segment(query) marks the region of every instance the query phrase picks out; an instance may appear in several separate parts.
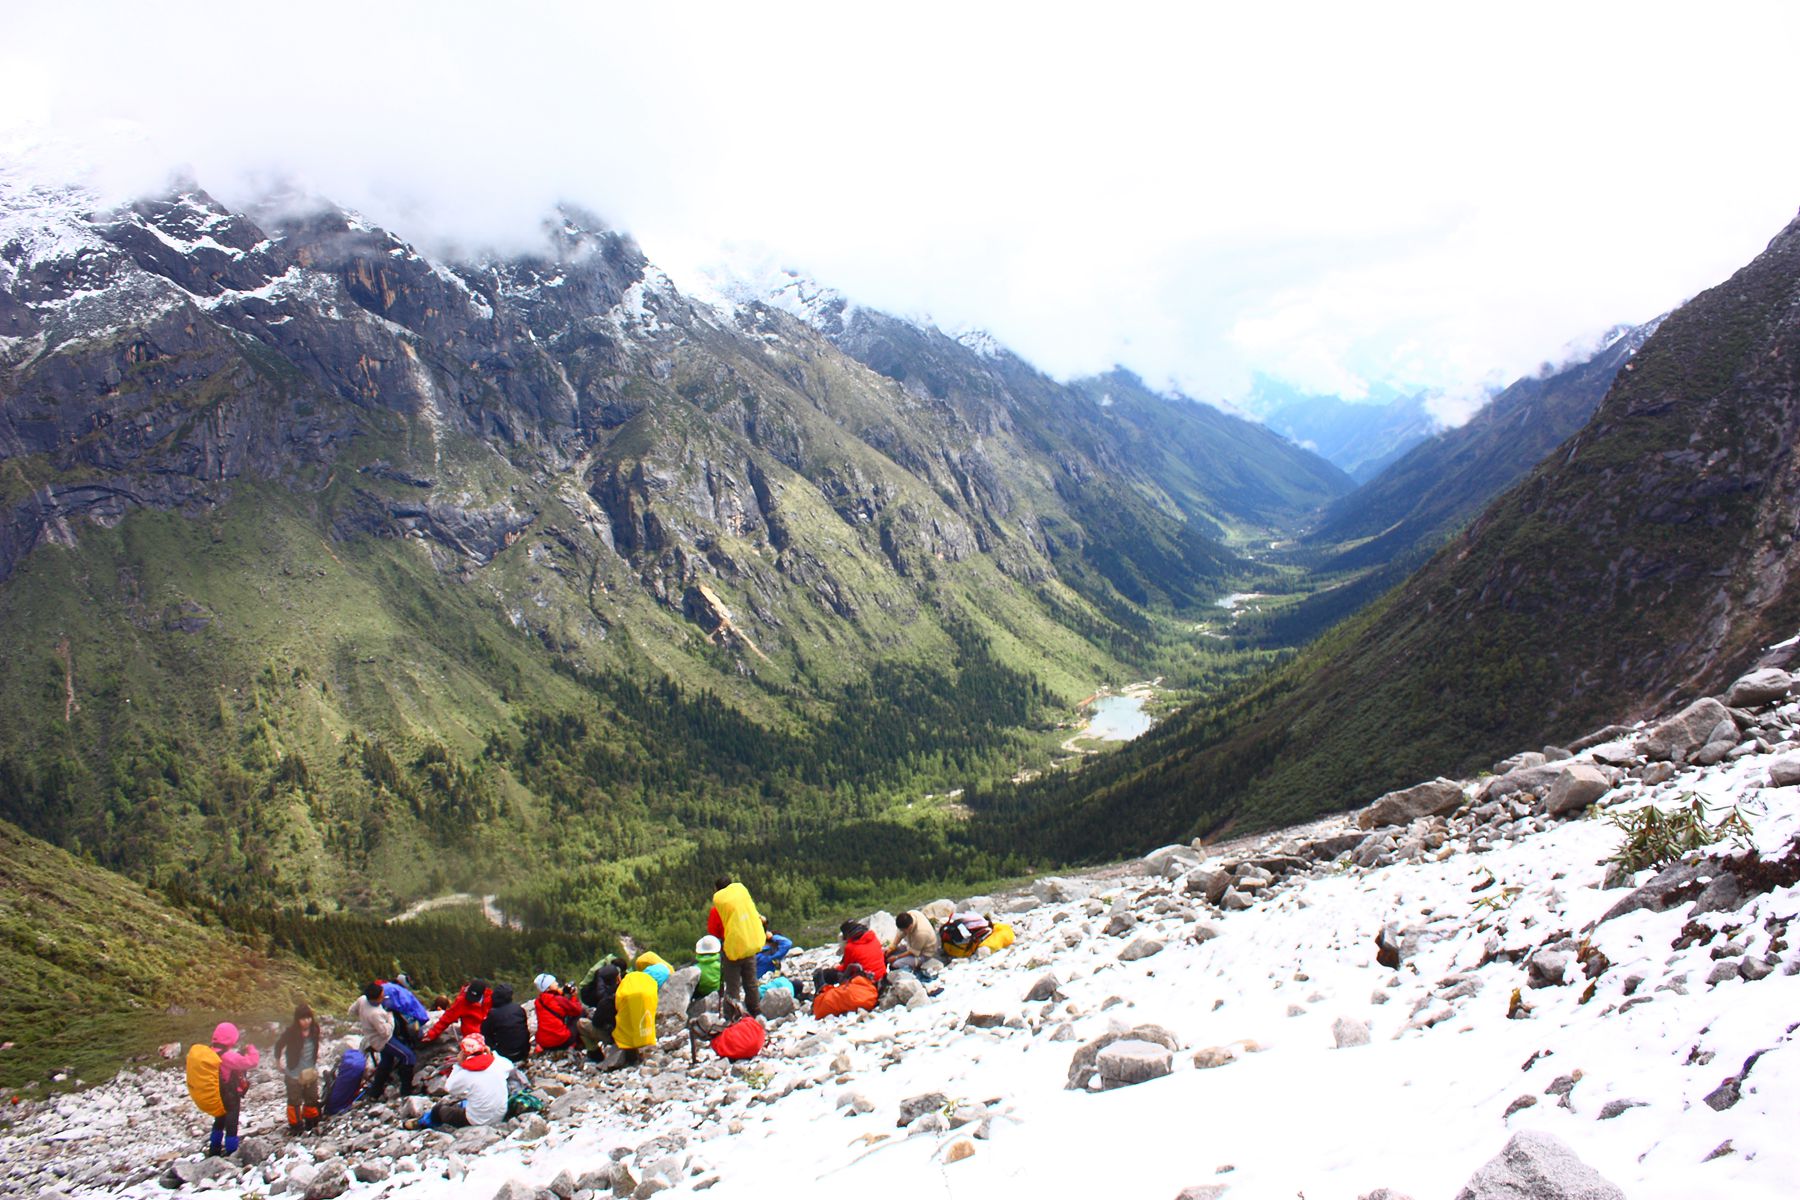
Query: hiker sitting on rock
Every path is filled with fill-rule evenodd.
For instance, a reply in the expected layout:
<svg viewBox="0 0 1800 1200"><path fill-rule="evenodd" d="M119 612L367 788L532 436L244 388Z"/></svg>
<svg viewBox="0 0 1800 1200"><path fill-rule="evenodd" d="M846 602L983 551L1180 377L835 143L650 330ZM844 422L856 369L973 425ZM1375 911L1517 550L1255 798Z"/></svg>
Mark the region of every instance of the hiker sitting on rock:
<svg viewBox="0 0 1800 1200"><path fill-rule="evenodd" d="M708 997L720 992L721 986L721 958L722 944L719 938L709 934L700 938L695 945L696 964L699 971L687 1008L687 1015L690 1020L702 1009Z"/></svg>
<svg viewBox="0 0 1800 1200"><path fill-rule="evenodd" d="M508 1103L507 1081L514 1064L490 1049L480 1034L476 1032L460 1039L458 1064L450 1073L444 1099L420 1117L413 1127L420 1129L477 1125L498 1125L505 1119Z"/></svg>
<svg viewBox="0 0 1800 1200"><path fill-rule="evenodd" d="M293 1020L274 1045L274 1055L283 1072L286 1094L287 1127L290 1134L310 1133L317 1129L321 1113L319 1048L321 1035L316 1015L309 1005L301 1003L295 1007Z"/></svg>
<svg viewBox="0 0 1800 1200"><path fill-rule="evenodd" d="M590 1062L598 1063L603 1060L606 1051L613 1043L617 1015L616 994L622 972L616 963L606 960L596 965L587 982L582 985L578 996L589 1013L577 1022L577 1032Z"/></svg>
<svg viewBox="0 0 1800 1200"><path fill-rule="evenodd" d="M366 1055L376 1063L373 1075L357 1098L372 1103L379 1100L392 1076L398 1072L401 1096L411 1094L416 1055L410 1047L398 1038L397 1029L404 1019L397 1016L385 1006L385 990L382 982L376 980L366 986L363 994L350 1006L349 1015L357 1024L362 1034L362 1047Z"/></svg>
<svg viewBox="0 0 1800 1200"><path fill-rule="evenodd" d="M259 1064L260 1055L254 1045L247 1044L239 1051L239 1031L233 1023L221 1022L215 1028L210 1046L196 1044L190 1050L186 1063L187 1082L191 1098L200 1110L213 1118L207 1151L207 1156L230 1155L237 1151L239 1143L239 1125L242 1097L249 1087L248 1073Z"/></svg>
<svg viewBox="0 0 1800 1200"><path fill-rule="evenodd" d="M893 945L886 950L890 969L908 969L923 979L931 979L930 964L941 956L941 948L937 933L923 914L917 910L909 910L896 917L897 934Z"/></svg>
<svg viewBox="0 0 1800 1200"><path fill-rule="evenodd" d="M886 975L888 967L887 956L876 934L860 921L847 921L839 928L844 940L843 956L837 968L845 973L852 967L859 967L879 987Z"/></svg>
<svg viewBox="0 0 1800 1200"><path fill-rule="evenodd" d="M492 1006L492 994L485 980L477 978L471 980L443 1010L441 1014L426 1031L422 1040L427 1043L434 1042L451 1022L458 1023L458 1037L478 1033Z"/></svg>
<svg viewBox="0 0 1800 1200"><path fill-rule="evenodd" d="M534 1004L536 1023L535 1043L538 1049L545 1053L564 1051L576 1046L576 1024L583 1015L583 1006L574 994L574 986L561 984L552 973L541 973L533 981L538 993Z"/></svg>
<svg viewBox="0 0 1800 1200"><path fill-rule="evenodd" d="M511 985L496 982L491 990L492 1003L488 1014L481 1023L479 1032L493 1052L513 1064L523 1068L529 1058L532 1036L525 1008L514 1000Z"/></svg>

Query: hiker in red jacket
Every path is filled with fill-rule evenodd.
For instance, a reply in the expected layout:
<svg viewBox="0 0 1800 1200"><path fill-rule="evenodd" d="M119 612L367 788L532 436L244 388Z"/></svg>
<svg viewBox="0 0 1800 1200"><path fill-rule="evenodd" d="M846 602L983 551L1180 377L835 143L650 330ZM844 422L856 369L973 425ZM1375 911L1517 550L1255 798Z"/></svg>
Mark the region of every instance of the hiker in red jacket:
<svg viewBox="0 0 1800 1200"><path fill-rule="evenodd" d="M565 1050L575 1043L575 1024L583 1015L583 1007L575 995L573 985L563 986L551 973L542 973L533 981L538 993L534 1003L536 1015L536 1042L539 1050L545 1052Z"/></svg>
<svg viewBox="0 0 1800 1200"><path fill-rule="evenodd" d="M885 950L876 934L860 921L846 921L841 927L844 943L844 953L838 969L842 972L853 966L860 966L879 988L887 972L888 966Z"/></svg>
<svg viewBox="0 0 1800 1200"><path fill-rule="evenodd" d="M458 1038L479 1032L491 1009L493 1001L492 993L484 979L473 979L466 985L421 1038L425 1042L433 1042L452 1021L460 1022Z"/></svg>

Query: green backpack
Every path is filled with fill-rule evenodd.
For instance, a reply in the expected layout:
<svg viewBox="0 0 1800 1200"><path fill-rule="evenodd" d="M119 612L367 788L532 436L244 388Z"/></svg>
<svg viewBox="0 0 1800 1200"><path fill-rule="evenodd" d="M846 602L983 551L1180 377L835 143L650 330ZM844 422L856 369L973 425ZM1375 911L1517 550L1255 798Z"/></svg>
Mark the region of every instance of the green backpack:
<svg viewBox="0 0 1800 1200"><path fill-rule="evenodd" d="M505 1118L510 1119L528 1113L542 1112L545 1107L543 1100L533 1092L526 1089L509 1095Z"/></svg>

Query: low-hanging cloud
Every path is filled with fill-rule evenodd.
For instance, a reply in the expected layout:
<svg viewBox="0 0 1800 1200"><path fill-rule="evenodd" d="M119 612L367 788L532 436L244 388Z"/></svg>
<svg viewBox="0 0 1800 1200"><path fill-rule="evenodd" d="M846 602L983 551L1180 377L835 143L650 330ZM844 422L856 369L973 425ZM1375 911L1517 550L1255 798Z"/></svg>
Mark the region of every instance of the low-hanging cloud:
<svg viewBox="0 0 1800 1200"><path fill-rule="evenodd" d="M93 181L120 195L157 188L178 168L230 201L245 201L274 180L297 181L433 247L516 249L533 244L548 207L573 201L632 233L679 278L731 243L758 245L866 304L986 329L1046 369L1066 376L1123 365L1201 397L1232 400L1260 373L1305 390L1358 398L1379 385L1464 397L1528 371L1572 341L1661 312L1745 262L1800 206L1800 159L1786 153L1787 86L1800 18L1783 5L1737 5L1696 24L1684 10L1642 5L1360 8L1265 6L1243 13L1011 4L842 6L350 5L44 5L9 11L0 57L0 140L81 153Z"/></svg>

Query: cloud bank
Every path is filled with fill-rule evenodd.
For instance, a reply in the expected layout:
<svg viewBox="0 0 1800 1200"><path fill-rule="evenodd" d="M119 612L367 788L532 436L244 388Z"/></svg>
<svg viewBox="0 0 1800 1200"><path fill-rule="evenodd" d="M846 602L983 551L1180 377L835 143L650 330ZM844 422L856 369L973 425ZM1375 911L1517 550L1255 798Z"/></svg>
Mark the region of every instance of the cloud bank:
<svg viewBox="0 0 1800 1200"><path fill-rule="evenodd" d="M1800 164L1787 133L1800 15L1789 6L1746 4L1708 11L1651 5L1282 5L1224 14L1204 6L1015 4L605 6L589 3L352 5L334 1L305 5L12 4L0 22L0 143L38 159L72 152L115 195L157 188L178 167L230 201L281 179L298 181L432 246L520 248L552 203L577 202L631 233L678 278L734 245L760 247L866 304L984 329L1055 374L1096 372L1117 363L1201 397L1233 400L1259 371L1304 390L1360 398L1379 385L1434 392L1445 411L1611 325L1648 319L1747 262L1800 207Z"/></svg>

